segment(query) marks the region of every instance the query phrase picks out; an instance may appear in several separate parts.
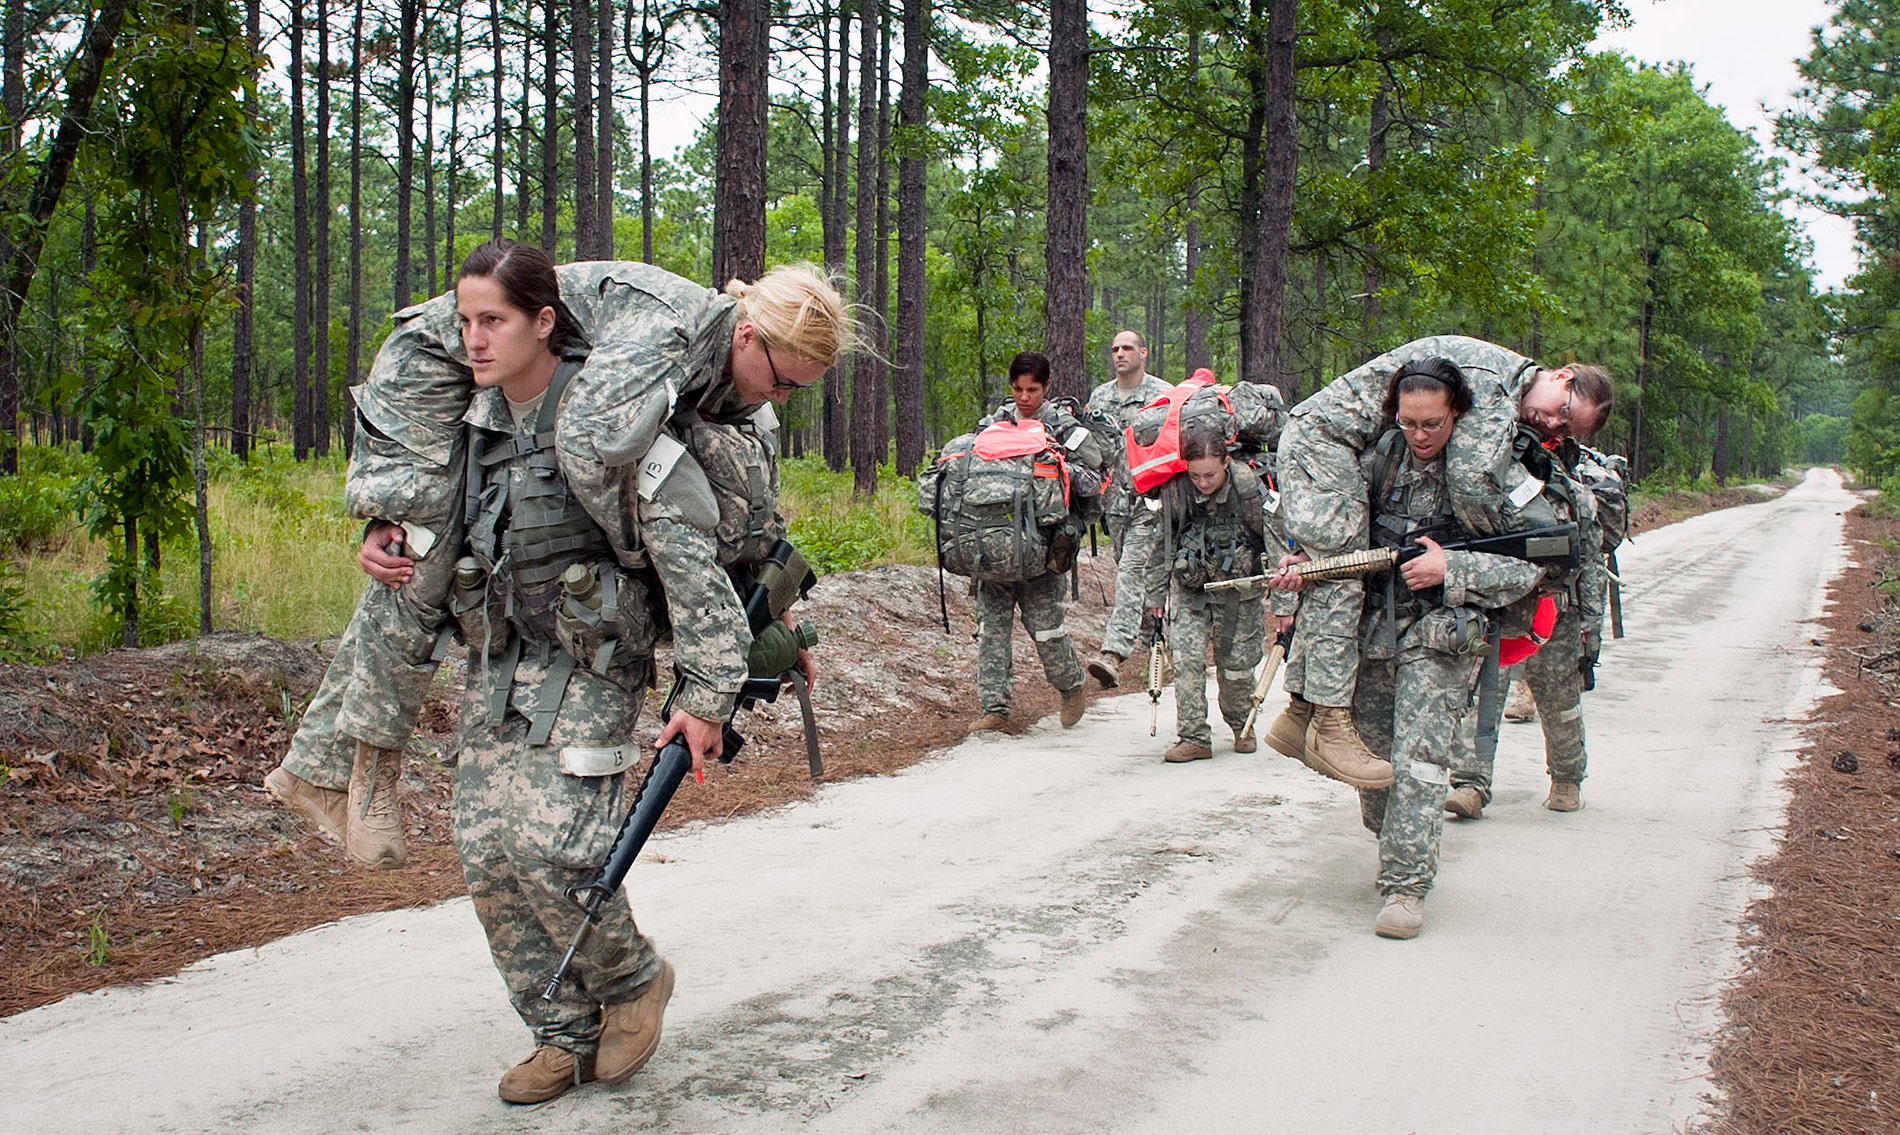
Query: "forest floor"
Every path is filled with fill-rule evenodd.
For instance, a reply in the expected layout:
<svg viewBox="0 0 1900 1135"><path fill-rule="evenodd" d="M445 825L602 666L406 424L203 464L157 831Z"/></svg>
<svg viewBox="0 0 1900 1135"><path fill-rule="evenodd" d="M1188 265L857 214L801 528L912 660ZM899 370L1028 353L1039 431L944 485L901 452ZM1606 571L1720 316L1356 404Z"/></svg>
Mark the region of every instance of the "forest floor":
<svg viewBox="0 0 1900 1135"><path fill-rule="evenodd" d="M333 642L297 644L245 635L222 636L50 666L0 666L0 854L16 867L0 880L0 964L13 977L0 991L0 1017L98 987L157 979L214 953L258 944L351 914L434 903L464 892L448 826L458 672L444 669L404 765L411 865L398 872L362 873L334 846L270 803L260 780L279 761L300 706L314 688ZM1777 852L1755 866L1764 891L1744 922L1747 965L1725 997L1728 1026L1714 1056L1714 1074L1727 1103L1714 1129L1738 1133L1861 1130L1877 1093L1900 1091L1900 968L1893 965L1892 924L1900 894L1900 717L1892 701L1900 670L1900 530L1856 512L1847 523L1855 564L1836 582L1827 619L1830 682L1841 691L1818 709L1809 750L1790 779L1789 824ZM817 700L828 780L889 773L961 738L974 714L970 600L950 579L950 634L937 621L934 572L888 566L829 578L812 596L810 617L824 629ZM795 705L764 707L739 723L752 742L736 763L681 791L663 826L751 814L810 794ZM1080 649L1098 642L1113 574L1106 556L1085 564L1070 621ZM1632 520L1636 534L1697 512L1762 499L1757 487L1647 501ZM1018 721L1029 724L1056 705L1026 642L1017 635Z"/></svg>

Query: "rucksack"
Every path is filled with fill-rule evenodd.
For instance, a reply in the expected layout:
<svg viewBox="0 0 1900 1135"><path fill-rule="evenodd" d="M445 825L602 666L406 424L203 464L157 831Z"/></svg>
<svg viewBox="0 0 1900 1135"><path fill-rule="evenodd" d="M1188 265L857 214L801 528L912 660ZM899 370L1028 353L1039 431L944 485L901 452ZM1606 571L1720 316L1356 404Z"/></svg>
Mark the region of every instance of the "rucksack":
<svg viewBox="0 0 1900 1135"><path fill-rule="evenodd" d="M1286 415L1284 401L1276 388L1247 382L1231 387L1219 384L1210 370L1202 368L1186 381L1137 412L1124 434L1126 460L1136 491L1149 495L1187 467L1180 453L1181 432L1207 422L1215 426L1229 446L1262 451L1274 449Z"/></svg>
<svg viewBox="0 0 1900 1135"><path fill-rule="evenodd" d="M1018 583L1052 570L1050 559L1052 536L1071 516L1068 465L1059 451L1052 448L1041 421L999 422L977 434L963 435L948 443L936 462L919 476L919 510L936 521L939 565L943 570L978 581Z"/></svg>

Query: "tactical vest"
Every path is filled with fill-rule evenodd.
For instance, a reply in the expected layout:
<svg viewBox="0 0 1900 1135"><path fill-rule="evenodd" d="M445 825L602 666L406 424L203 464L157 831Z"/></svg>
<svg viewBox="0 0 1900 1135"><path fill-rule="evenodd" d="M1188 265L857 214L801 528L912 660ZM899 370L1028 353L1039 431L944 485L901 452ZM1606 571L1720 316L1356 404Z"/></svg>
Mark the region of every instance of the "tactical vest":
<svg viewBox="0 0 1900 1135"><path fill-rule="evenodd" d="M1435 460L1439 473L1435 487L1428 479L1401 477L1409 455L1402 430L1393 428L1379 438L1365 460L1371 507L1371 541L1374 547L1399 548L1407 543L1406 537L1421 532L1444 540L1460 533L1445 485L1443 454ZM1432 647L1447 653L1465 654L1481 648L1489 629L1484 614L1470 608L1445 608L1441 588L1432 588L1422 593L1410 591L1395 570L1368 576L1364 587L1369 600L1382 605L1376 625L1363 635L1362 652L1371 659L1389 659L1396 656L1400 620L1409 625L1429 615L1433 621L1426 639Z"/></svg>
<svg viewBox="0 0 1900 1135"><path fill-rule="evenodd" d="M1172 562L1175 578L1192 591L1208 583L1261 573L1265 542L1265 487L1259 474L1242 460L1229 462L1229 480L1225 493L1204 501L1191 491L1173 539L1174 555Z"/></svg>
<svg viewBox="0 0 1900 1135"><path fill-rule="evenodd" d="M466 554L459 562L450 603L487 696L486 721L495 730L503 726L516 666L525 653L536 652L549 667L548 686L537 692L527 740L532 746L546 743L574 668L584 664L637 694L650 680L650 655L659 630L653 617L658 584L648 576L617 567L609 540L571 491L558 466L554 427L561 396L582 360L565 359L557 367L528 432L503 433L471 424L465 485Z"/></svg>
<svg viewBox="0 0 1900 1135"><path fill-rule="evenodd" d="M758 562L785 533L785 522L776 509L779 487L777 464L777 418L768 403L733 421L708 420L689 406L676 411L669 424L707 477L718 507L719 518L715 534L718 546L718 561L722 566Z"/></svg>

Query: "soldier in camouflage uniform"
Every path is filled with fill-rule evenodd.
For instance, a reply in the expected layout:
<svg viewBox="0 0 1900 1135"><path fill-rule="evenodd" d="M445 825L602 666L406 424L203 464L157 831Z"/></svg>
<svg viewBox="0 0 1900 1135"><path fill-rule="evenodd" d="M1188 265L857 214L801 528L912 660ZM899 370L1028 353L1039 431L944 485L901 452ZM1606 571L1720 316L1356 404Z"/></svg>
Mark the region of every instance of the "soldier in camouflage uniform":
<svg viewBox="0 0 1900 1135"><path fill-rule="evenodd" d="M1367 580L1358 633L1361 660L1352 709L1359 734L1393 762L1396 776L1390 788L1361 789L1365 825L1379 835L1381 864L1377 882L1384 901L1374 929L1381 937L1410 938L1423 926L1422 899L1434 881L1449 768L1460 744L1469 742L1468 718L1489 624L1485 610L1514 603L1532 592L1542 572L1535 565L1501 556L1442 550L1427 537L1419 539L1427 554ZM1409 532L1451 520L1452 509L1444 450L1457 418L1471 406L1471 392L1458 368L1447 360L1429 359L1405 365L1390 384L1384 416L1397 423L1362 456L1361 471L1371 493L1369 521L1376 546L1398 546ZM1274 581L1299 587L1297 574Z"/></svg>
<svg viewBox="0 0 1900 1135"><path fill-rule="evenodd" d="M1466 374L1473 397L1472 409L1462 417L1445 452L1452 514L1471 533L1492 534L1550 524L1553 514L1513 452L1520 420L1551 437L1588 434L1607 416L1613 395L1606 373L1580 364L1549 371L1502 347L1457 335L1411 341L1341 377L1295 407L1280 442L1279 474L1287 536L1309 555L1323 556L1363 549L1370 535L1366 488L1358 458L1376 441L1383 427L1382 408L1391 379L1403 365L1431 358L1447 358ZM1355 787L1377 787L1390 781L1392 768L1366 749L1347 712L1358 671L1356 631L1364 593L1359 580L1319 583L1304 593L1287 682L1290 706L1269 728L1269 744Z"/></svg>
<svg viewBox="0 0 1900 1135"><path fill-rule="evenodd" d="M971 731L1004 729L1010 721L1013 679L1012 625L1019 611L1024 628L1030 633L1048 681L1062 696L1060 719L1063 727L1073 726L1085 712L1084 675L1066 626L1067 607L1063 573L1048 570L1020 582L972 581L978 622L977 680L982 712ZM1010 367L1012 400L978 423L976 433L998 422L1037 419L1057 443L1079 437L1081 447L1069 454L1070 497L1095 497L1103 491L1105 460L1078 419L1060 403L1045 399L1050 381L1049 361L1038 352L1021 352Z"/></svg>
<svg viewBox="0 0 1900 1135"><path fill-rule="evenodd" d="M1514 669L1536 698L1545 741L1551 787L1544 806L1551 811L1570 812L1580 808L1580 782L1586 776L1587 758L1581 703L1584 673L1593 673L1600 647L1609 582L1606 559L1620 544L1627 529L1626 463L1620 458L1574 443L1563 448L1570 476L1587 490L1595 509L1579 536L1581 546L1592 549L1568 596L1560 597L1558 619L1548 640ZM1452 791L1445 804L1449 814L1476 820L1491 799L1494 752L1488 744L1482 752L1475 747L1453 768Z"/></svg>
<svg viewBox="0 0 1900 1135"><path fill-rule="evenodd" d="M590 1078L616 1082L637 1070L655 1050L674 975L635 926L625 903L609 903L554 1001L539 996L582 916L565 892L588 882L604 860L633 797L626 773L643 751L631 734L652 675L652 647L671 630L678 689L675 710L653 745L684 737L697 770L713 754L746 673L751 634L728 568L741 568L784 533L776 508L775 420L767 404L817 380L851 339L836 289L806 269L780 269L753 285L734 281L722 295L646 266L606 272L570 306L539 251L504 241L482 246L466 262L454 299L477 392L469 408L464 541L447 602L471 651L454 806L455 831L472 899L514 1003L538 1047L501 1080L500 1095L509 1102L539 1102Z"/></svg>
<svg viewBox="0 0 1900 1135"><path fill-rule="evenodd" d="M1135 493L1124 458L1117 454L1111 464L1112 482L1103 499L1117 568L1114 605L1106 624L1100 655L1087 668L1106 689L1117 685L1119 665L1133 652L1152 611L1160 609L1166 601L1166 571L1151 563L1160 548L1158 513L1151 503ZM1097 387L1088 399L1087 410L1125 432L1137 411L1173 388L1169 383L1144 371L1148 350L1138 332L1125 329L1114 336L1110 353L1115 376Z"/></svg>
<svg viewBox="0 0 1900 1135"><path fill-rule="evenodd" d="M1251 708L1252 677L1263 656L1264 626L1263 587L1258 583L1210 594L1202 589L1210 582L1260 574L1270 534L1269 494L1261 476L1245 462L1231 461L1223 434L1203 427L1184 432L1180 452L1188 467L1163 486L1164 512L1180 518L1173 536L1169 641L1173 655L1178 741L1163 754L1167 762L1180 763L1212 757L1206 698L1206 667L1212 646L1220 713L1233 734L1236 753L1254 753L1257 739L1243 728Z"/></svg>

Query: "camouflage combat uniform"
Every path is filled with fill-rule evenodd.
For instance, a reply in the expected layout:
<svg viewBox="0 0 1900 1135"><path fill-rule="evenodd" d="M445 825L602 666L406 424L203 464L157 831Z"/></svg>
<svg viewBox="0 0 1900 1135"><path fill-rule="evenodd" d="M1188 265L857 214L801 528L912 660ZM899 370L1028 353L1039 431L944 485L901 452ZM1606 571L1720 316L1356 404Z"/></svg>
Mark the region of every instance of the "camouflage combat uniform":
<svg viewBox="0 0 1900 1135"><path fill-rule="evenodd" d="M1338 378L1295 407L1280 440L1278 472L1287 536L1314 558L1365 549L1370 532L1366 488L1358 460L1384 429L1382 406L1392 377L1403 364L1445 357L1463 369L1474 397L1472 410L1460 417L1446 451L1451 511L1469 532L1491 534L1556 522L1513 454L1519 401L1538 371L1532 361L1496 345L1456 335L1412 341ZM1349 579L1318 584L1304 591L1295 641L1304 662L1302 673L1289 673L1287 690L1321 707L1350 705L1357 669L1356 631L1363 600L1362 582Z"/></svg>
<svg viewBox="0 0 1900 1135"><path fill-rule="evenodd" d="M1549 640L1514 669L1516 680L1525 681L1534 695L1546 747L1547 770L1553 783L1579 783L1586 777L1587 757L1581 702L1581 659L1587 652L1593 664L1601 637L1609 580L1605 559L1620 543L1627 526L1627 494L1618 459L1580 445L1571 472L1588 493L1595 510L1578 537L1581 546L1596 550L1587 557L1569 595L1560 599L1558 617ZM1466 761L1454 766L1452 787L1477 787L1485 804L1492 798L1494 753L1474 748Z"/></svg>
<svg viewBox="0 0 1900 1135"><path fill-rule="evenodd" d="M1085 677L1066 626L1065 574L1048 570L1018 583L972 581L978 625L977 681L982 713L1009 717L1013 679L1012 625L1018 613L1031 636L1048 682L1064 695L1080 687ZM1071 498L1099 495L1103 486L1101 456L1069 460ZM1067 439L1083 428L1075 416L1054 402L1045 402L1035 417L1043 423L1052 439ZM978 423L977 433L997 422L1021 421L1013 403L1007 403Z"/></svg>
<svg viewBox="0 0 1900 1135"><path fill-rule="evenodd" d="M1483 660L1485 616L1480 612L1516 602L1532 592L1542 571L1534 565L1506 557L1467 552L1448 552L1444 586L1413 594L1391 572L1368 578L1358 632L1361 666L1352 707L1355 725L1369 748L1393 761L1395 782L1391 789L1361 790L1362 817L1380 839L1379 892L1424 895L1434 880L1450 769L1459 748L1470 743L1475 682ZM1395 546L1405 533L1451 516L1445 457L1419 464L1395 431L1389 455L1382 460L1377 446L1369 450L1360 467L1375 497L1370 518L1376 545Z"/></svg>
<svg viewBox="0 0 1900 1135"><path fill-rule="evenodd" d="M411 582L396 588L370 581L283 761L287 770L322 788L341 789L349 782L355 739L398 751L406 742L446 644L442 639L454 563L460 554L465 456L465 417L473 387L457 322L454 291L398 312L365 382L352 391L358 407L358 426L345 499L354 517L405 524L406 554L416 561ZM642 263L601 261L558 266L555 270L564 302L595 345L591 366L625 372L636 355L642 363L665 357L667 372L646 379L674 392L705 387L709 379L682 366L704 364L712 346L699 342L688 359L682 342L671 345L670 354L652 355L641 341L658 312L673 312L711 303L715 293ZM637 424L640 438L651 439L664 408ZM676 328L667 334L676 342L689 333ZM423 556L422 540L434 538Z"/></svg>
<svg viewBox="0 0 1900 1135"><path fill-rule="evenodd" d="M1126 658L1136 651L1146 612L1162 608L1166 598L1166 570L1152 570L1159 548L1158 512L1134 491L1124 456L1113 461L1111 487L1104 493L1104 509L1111 536L1111 547L1117 562L1114 604L1104 630L1102 650ZM1125 392L1114 378L1096 387L1089 399L1086 409L1125 431L1138 410L1172 390L1172 384L1146 373L1133 392Z"/></svg>
<svg viewBox="0 0 1900 1135"><path fill-rule="evenodd" d="M1207 583L1262 573L1263 554L1268 545L1268 497L1261 477L1243 461L1230 461L1228 480L1211 498L1196 493L1186 473L1177 474L1162 491L1172 507L1178 498L1181 520L1172 538L1171 600L1168 633L1173 658L1178 737L1183 741L1211 748L1206 699L1206 667L1212 645L1220 711L1228 727L1238 734L1251 710L1252 678L1263 656L1264 628L1263 586L1257 583L1211 595L1202 590Z"/></svg>

